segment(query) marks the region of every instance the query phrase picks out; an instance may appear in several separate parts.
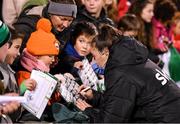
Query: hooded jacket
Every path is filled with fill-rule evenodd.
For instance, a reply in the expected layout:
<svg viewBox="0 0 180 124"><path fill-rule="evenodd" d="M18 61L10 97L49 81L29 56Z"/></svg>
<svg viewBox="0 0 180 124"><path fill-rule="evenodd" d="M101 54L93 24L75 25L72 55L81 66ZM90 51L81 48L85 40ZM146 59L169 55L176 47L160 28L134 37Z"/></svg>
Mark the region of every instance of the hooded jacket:
<svg viewBox="0 0 180 124"><path fill-rule="evenodd" d="M29 38L31 33L36 30L36 25L39 19L42 18L42 17L50 20L50 17L48 13L48 4L46 5L32 5L25 8L21 13L16 23L14 23L14 26L18 31L23 32L25 33L25 37L21 46L20 52L22 52L26 45L27 41ZM60 32L56 30L54 26L52 26L52 33L54 34L56 38L61 44L60 48L62 49L64 46L66 42L69 38L68 33L66 36L66 28L64 31ZM41 4L43 3L38 3Z"/></svg>
<svg viewBox="0 0 180 124"><path fill-rule="evenodd" d="M166 74L162 72L160 68L147 58L148 52L146 48L140 43L134 39L127 37L123 37L119 41L112 46L110 50L110 55L106 65L105 74L105 82L106 90L104 94L100 94L94 91L94 97L93 102L92 100L93 105L100 105L98 112L91 108L86 108L84 113L90 116L91 122L138 122L180 122L180 90L177 86Z"/></svg>
<svg viewBox="0 0 180 124"><path fill-rule="evenodd" d="M74 26L77 22L84 21L90 22L97 26L102 23L106 24L110 24L110 25L114 26L114 22L110 19L108 18L106 13L104 9L102 9L102 10L99 17L97 18L96 18L92 16L91 15L86 9L85 6L83 6L79 8L76 19L75 20L73 23Z"/></svg>
<svg viewBox="0 0 180 124"><path fill-rule="evenodd" d="M55 70L52 71L51 69L51 73L53 74L62 73L62 74L67 73L71 73L77 80L75 81L80 81L80 78L78 74L78 70L75 66L74 68L74 63L80 61L81 61L85 58L82 56L80 56L74 48L74 47L70 41L68 41L64 48L59 56L58 56L60 60L58 64L56 66Z"/></svg>

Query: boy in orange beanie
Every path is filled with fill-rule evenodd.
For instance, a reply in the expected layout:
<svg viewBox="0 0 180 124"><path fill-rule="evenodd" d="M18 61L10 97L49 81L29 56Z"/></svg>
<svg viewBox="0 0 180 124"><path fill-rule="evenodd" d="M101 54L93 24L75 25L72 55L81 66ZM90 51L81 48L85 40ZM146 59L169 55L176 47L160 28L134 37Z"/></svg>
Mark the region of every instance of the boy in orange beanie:
<svg viewBox="0 0 180 124"><path fill-rule="evenodd" d="M39 20L37 24L37 30L31 34L30 38L29 38L25 48L22 54L21 62L22 68L19 72L18 70L18 84L22 86L23 84L20 84L22 81L30 77L30 74L33 69L38 69L42 71L49 72L50 69L50 65L54 62L54 58L59 52L59 43L55 37L51 32L51 24L49 20L44 18L43 18ZM23 85L27 86L26 85L26 84ZM31 91L31 88L30 89Z"/></svg>
<svg viewBox="0 0 180 124"><path fill-rule="evenodd" d="M35 84L32 84L30 87L26 82L22 82L26 79L29 78L32 70L34 69L38 69L42 71L49 72L50 68L50 66L54 61L55 56L58 55L59 51L59 43L55 37L51 32L51 24L49 20L44 18L43 18L39 20L37 24L37 30L31 34L30 38L29 38L25 48L22 54L21 62L21 66L22 66L20 71L18 71L18 83L20 87L22 92L21 94L22 94L27 90L25 89L33 90L35 86Z"/></svg>
<svg viewBox="0 0 180 124"><path fill-rule="evenodd" d="M31 72L33 69L37 69L45 72L49 72L50 68L50 66L55 60L55 56L58 55L59 51L59 43L57 39L55 37L53 33L51 33L51 27L52 29L51 22L47 19L43 18L39 20L36 27L37 30L35 32L31 33L31 35L27 42L26 47L23 51L22 56L20 60L21 65L21 69L18 71L17 75L18 79L18 83L20 87L21 91L21 94L25 94L24 93L28 88L28 90L32 90L35 89L36 85L35 84L31 84L31 85L25 82L26 79L30 78ZM59 101L60 99L60 94L56 92L52 95L50 102L49 103L49 104L53 102L54 101ZM22 116L22 120L24 121L28 121L27 118ZM33 117L29 120L34 120L34 116L31 116Z"/></svg>

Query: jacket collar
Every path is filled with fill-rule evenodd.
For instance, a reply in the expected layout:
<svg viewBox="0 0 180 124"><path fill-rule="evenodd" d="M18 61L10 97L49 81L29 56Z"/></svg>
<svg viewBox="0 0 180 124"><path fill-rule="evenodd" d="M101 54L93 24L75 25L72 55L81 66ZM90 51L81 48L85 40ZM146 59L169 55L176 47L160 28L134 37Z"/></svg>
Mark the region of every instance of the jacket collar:
<svg viewBox="0 0 180 124"><path fill-rule="evenodd" d="M67 55L77 58L82 59L85 57L81 56L80 56L74 48L70 41L68 41L65 47L65 51Z"/></svg>

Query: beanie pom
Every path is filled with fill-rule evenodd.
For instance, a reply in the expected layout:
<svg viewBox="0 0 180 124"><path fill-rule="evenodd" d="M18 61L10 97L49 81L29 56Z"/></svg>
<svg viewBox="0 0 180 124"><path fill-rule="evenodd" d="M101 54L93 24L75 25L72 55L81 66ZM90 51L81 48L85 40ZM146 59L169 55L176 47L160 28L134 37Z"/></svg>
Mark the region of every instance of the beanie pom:
<svg viewBox="0 0 180 124"><path fill-rule="evenodd" d="M36 27L38 31L40 29L48 33L51 32L52 26L51 27L51 23L48 19L42 18L37 22L37 27Z"/></svg>

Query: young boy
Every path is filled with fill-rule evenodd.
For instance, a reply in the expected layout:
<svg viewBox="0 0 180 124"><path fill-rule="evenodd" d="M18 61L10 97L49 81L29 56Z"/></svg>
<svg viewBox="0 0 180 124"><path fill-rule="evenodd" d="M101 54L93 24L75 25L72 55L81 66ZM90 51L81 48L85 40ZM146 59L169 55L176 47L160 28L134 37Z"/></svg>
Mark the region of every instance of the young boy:
<svg viewBox="0 0 180 124"><path fill-rule="evenodd" d="M10 39L11 35L7 26L1 21L0 22L0 37L1 35L0 40L0 63L4 62L6 56L8 51L8 49L10 45ZM2 114L12 113L13 111L17 110L20 105L18 102L10 102L5 105L3 106L0 106L0 118ZM4 83L3 78L4 80L4 78L1 71L0 72L0 83ZM19 95L17 94L11 93L9 94L5 94L8 95L12 96L15 95ZM5 89L0 89L1 91Z"/></svg>
<svg viewBox="0 0 180 124"><path fill-rule="evenodd" d="M90 55L91 48L91 44L92 40L96 34L97 33L96 30L95 26L91 23L85 22L79 22L74 26L73 31L71 34L71 40L68 42L67 43L59 57L60 59L60 61L57 66L58 70L57 70L52 73L56 74L60 72L63 73L71 73L73 76L78 77L79 77L77 73L78 69L82 66L82 62L81 62L89 53Z"/></svg>
<svg viewBox="0 0 180 124"><path fill-rule="evenodd" d="M15 75L15 73L10 66L11 65L12 65L15 59L20 55L19 50L21 46L22 41L24 37L24 35L23 34L18 32L14 30L10 30L11 32L11 41L10 39L11 43L10 46L7 52L7 55L4 62L2 63L0 63L0 71L2 72L4 79L4 84L5 92L14 92L19 93L19 88L18 88L16 79L14 75ZM25 83L30 84L35 84L34 80L30 79L29 79L25 81L27 82Z"/></svg>
<svg viewBox="0 0 180 124"><path fill-rule="evenodd" d="M18 72L17 75L18 80L18 84L22 90L21 89L21 94L24 94L27 89L29 90L33 90L36 88L36 84L32 83L31 84L26 82L27 79L30 78L31 73L33 69L37 69L45 72L49 72L50 68L50 67L53 63L55 59L54 59L57 54L58 56L59 50L59 43L55 36L51 31L52 26L50 21L47 19L43 18L39 20L36 27L37 27L37 30L31 34L31 35L27 42L26 47L23 51L20 61L21 65L20 64L21 68ZM49 109L50 106L47 106L40 120L30 114L29 112L25 111L23 112L22 116L21 121L53 121L52 115L50 110ZM55 92L54 95L53 94L51 98L53 98L49 101L49 105L55 101L59 101L60 99L59 93Z"/></svg>
<svg viewBox="0 0 180 124"><path fill-rule="evenodd" d="M14 30L10 30L11 32L11 43L7 53L7 55L4 62L2 63L0 63L0 71L2 72L4 79L4 85L5 93L12 92L18 93L19 94L22 89L19 89L18 84L17 86L17 81L15 76L15 72L13 70L10 66L14 61L17 57L18 56L20 55L19 50L24 36L23 34L18 32ZM17 111L10 115L11 119L13 122L17 122L17 118L20 117L21 113L20 109L19 111ZM25 82L25 83L30 85L35 84L37 83L32 79L27 79Z"/></svg>
<svg viewBox="0 0 180 124"><path fill-rule="evenodd" d="M43 18L39 20L37 24L37 30L31 34L31 35L27 43L26 47L23 51L20 62L21 62L21 70L18 71L18 83L20 86L24 85L27 89L32 90L34 89L34 84L33 84L29 86L28 83L25 83L24 80L28 79L30 76L32 70L34 69L38 69L42 71L49 72L50 68L50 65L53 64L54 60L54 56L58 55L59 51L59 42L51 32L51 28L52 28L50 21L47 19Z"/></svg>
<svg viewBox="0 0 180 124"><path fill-rule="evenodd" d="M102 23L113 25L114 25L114 23L111 19L107 18L107 15L104 8L103 9L105 2L105 0L83 0L83 6L80 7L78 11L76 19L74 23L82 21L87 21L92 23L96 25L97 26Z"/></svg>

